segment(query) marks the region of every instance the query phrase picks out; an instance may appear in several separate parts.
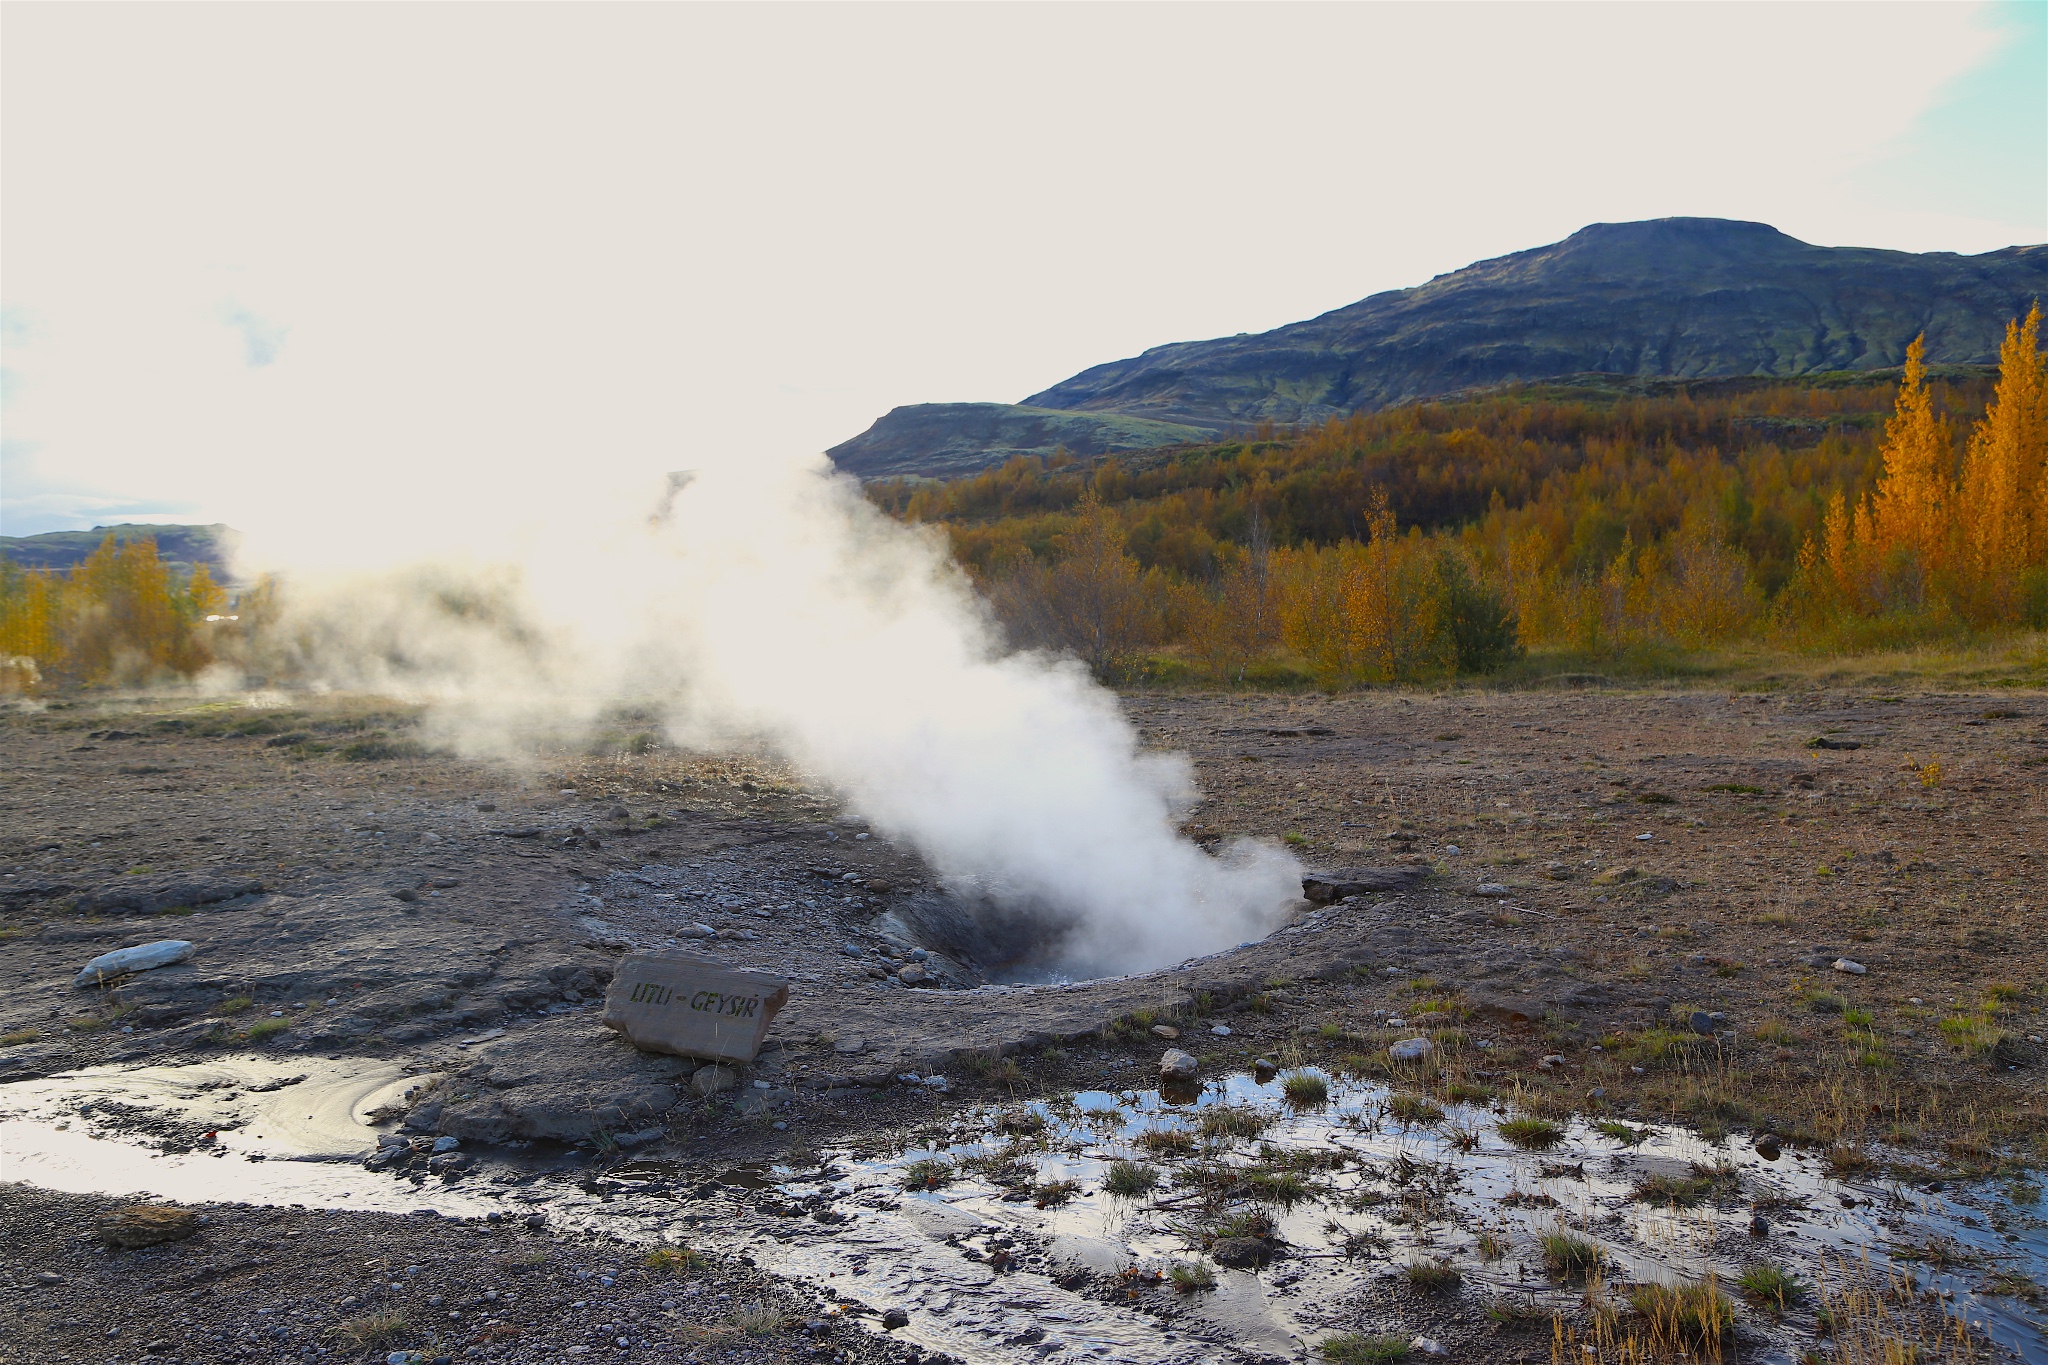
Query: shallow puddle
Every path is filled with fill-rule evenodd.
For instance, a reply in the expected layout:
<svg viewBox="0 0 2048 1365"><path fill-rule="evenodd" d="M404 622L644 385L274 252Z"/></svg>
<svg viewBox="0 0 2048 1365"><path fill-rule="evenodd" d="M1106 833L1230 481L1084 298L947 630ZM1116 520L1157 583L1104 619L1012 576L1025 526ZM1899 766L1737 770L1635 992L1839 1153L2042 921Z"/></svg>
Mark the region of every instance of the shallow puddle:
<svg viewBox="0 0 2048 1365"><path fill-rule="evenodd" d="M1297 1360L1324 1334L1355 1329L1411 1335L1494 1304L1541 1314L1578 1305L1580 1289L1551 1279L1540 1239L1561 1232L1598 1247L1610 1281L1690 1282L1711 1275L1731 1291L1744 1268L1775 1263L1813 1282L1841 1260L1914 1276L1920 1289L2027 1365L2048 1365L2048 1313L2008 1290L2048 1281L2048 1222L2001 1186L1981 1183L1932 1189L1830 1178L1816 1155L1790 1149L1770 1160L1739 1139L1712 1145L1681 1129L1565 1123L1547 1150L1521 1150L1502 1136L1503 1113L1480 1105L1400 1106L1388 1087L1327 1079L1328 1103L1290 1108L1279 1080L1232 1075L1178 1105L1149 1090L1085 1092L1060 1102L968 1110L922 1145L898 1153L828 1148L815 1166L735 1166L709 1184L660 1162L627 1162L594 1181L587 1159L533 1151L494 1153L480 1172L448 1183L374 1175L355 1162L374 1142L369 1116L427 1078L373 1065L233 1058L207 1066L91 1071L0 1087L0 1145L9 1178L62 1189L456 1215L541 1212L554 1224L750 1253L761 1266L821 1286L857 1313L908 1310L903 1336L978 1363L1098 1360L1184 1364L1234 1357ZM1742 1360L1793 1360L1815 1340L1812 1299L1780 1315L1744 1307ZM1463 1285L1449 1301L1422 1296L1401 1281L1418 1260L1454 1268ZM1215 1283L1183 1294L1158 1276L1176 1267ZM1148 1134L1186 1132L1185 1151ZM1678 1204L1645 1202L1643 1190L1661 1190ZM1529 1347L1548 1349L1547 1322Z"/></svg>

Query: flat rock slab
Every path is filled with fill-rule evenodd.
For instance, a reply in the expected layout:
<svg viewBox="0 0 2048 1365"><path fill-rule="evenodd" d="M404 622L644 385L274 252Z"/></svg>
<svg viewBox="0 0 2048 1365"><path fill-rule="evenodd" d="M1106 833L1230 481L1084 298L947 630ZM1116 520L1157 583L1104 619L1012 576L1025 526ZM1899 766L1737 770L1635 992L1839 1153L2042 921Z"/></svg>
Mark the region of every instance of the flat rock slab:
<svg viewBox="0 0 2048 1365"><path fill-rule="evenodd" d="M144 1205L114 1209L101 1214L96 1223L96 1232L107 1246L120 1249L146 1247L191 1236L201 1225L200 1216L192 1211L167 1205Z"/></svg>
<svg viewBox="0 0 2048 1365"><path fill-rule="evenodd" d="M725 967L693 954L671 951L636 951L621 958L606 996L603 1024L620 1032L638 1048L680 1056L739 1062L753 1061L773 1019L790 997L787 980L759 972Z"/></svg>
<svg viewBox="0 0 2048 1365"><path fill-rule="evenodd" d="M1353 895L1402 891L1414 886L1427 874L1420 866L1390 868L1352 868L1304 875L1302 881L1303 895L1312 902L1329 902Z"/></svg>

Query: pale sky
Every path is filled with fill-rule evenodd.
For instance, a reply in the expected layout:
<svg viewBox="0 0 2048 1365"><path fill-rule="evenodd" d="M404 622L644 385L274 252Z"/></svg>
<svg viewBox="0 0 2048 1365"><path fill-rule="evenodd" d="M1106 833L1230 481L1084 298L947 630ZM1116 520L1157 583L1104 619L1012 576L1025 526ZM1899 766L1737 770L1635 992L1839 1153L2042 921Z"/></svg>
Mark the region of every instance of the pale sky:
<svg viewBox="0 0 2048 1365"><path fill-rule="evenodd" d="M303 537L374 524L395 541L444 530L462 509L539 534L585 487L718 460L805 460L901 403L1018 399L1090 365L1171 341L1262 330L1602 222L1692 214L1761 220L1810 242L1973 253L2048 236L2048 5L2024 4L851 5L9 4L0 9L0 300L7 310L0 531L17 534L121 520L216 520Z"/></svg>

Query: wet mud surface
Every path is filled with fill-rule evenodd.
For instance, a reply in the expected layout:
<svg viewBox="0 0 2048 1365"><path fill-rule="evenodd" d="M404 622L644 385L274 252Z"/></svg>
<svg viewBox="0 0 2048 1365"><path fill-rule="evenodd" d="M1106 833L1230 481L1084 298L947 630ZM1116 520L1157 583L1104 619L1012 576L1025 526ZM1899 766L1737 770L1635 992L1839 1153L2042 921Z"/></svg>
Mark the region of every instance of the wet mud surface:
<svg viewBox="0 0 2048 1365"><path fill-rule="evenodd" d="M333 1201L373 1223L438 1199L465 1218L540 1189L551 1229L698 1244L828 1287L916 1264L976 1303L970 1249L1020 1265L989 1280L1009 1295L1033 1255L1046 1286L1002 1309L912 1318L904 1341L990 1360L1075 1358L1300 1358L1333 1332L1457 1338L1460 1359L1542 1359L1555 1312L1594 1332L1583 1284L1523 1283L1528 1247L1491 1261L1476 1249L1487 1218L1529 1230L1517 1210L1640 1220L1628 1160L1749 1164L1758 1135L1780 1139L1784 1161L1663 1219L1672 1275L1740 1273L1756 1191L1804 1161L1894 1201L1886 1217L1930 1219L1938 1272L1971 1218L2004 1220L1961 1300L1893 1293L1892 1306L1945 1304L1996 1342L2041 1291L2033 1206L2044 1133L2042 822L2048 707L2039 697L1737 696L1694 692L1127 698L1147 741L1193 754L1206 795L1190 837L1286 836L1310 869L1405 869L1415 884L1309 904L1268 940L1136 978L1030 986L930 919L937 886L921 864L767 760L695 757L629 741L613 753L554 753L517 772L418 752L404 711L351 700L92 701L5 717L0 739L0 1106L53 1147L37 1185L108 1189L139 1140L132 1188L182 1200ZM946 1126L978 1105L1035 1103L1069 1143L1061 1096L1138 1095L1119 1124L1145 1123L1154 1063L1167 1045L1188 1049L1206 1077L1234 1076L1261 1055L1329 1077L1335 1109L1288 1119L1305 1144L1354 1143L1358 1162L1388 1162L1386 1117L1360 1118L1404 1085L1474 1131L1516 1116L1558 1123L1589 1174L1529 1206L1475 1167L1443 1194L1437 1240L1347 1256L1283 1210L1287 1254L1264 1268L1226 1266L1133 1202L1099 1194L1119 1134L1065 1156L1080 1188L1065 1211L973 1186L888 1194L904 1161L967 1154ZM790 977L793 999L735 1089L700 1095L693 1062L639 1054L596 1022L611 963L634 946L677 947ZM459 1139L467 1173L362 1170L376 1131ZM196 944L191 960L88 989L71 983L89 957L169 937ZM856 1276L830 1222L761 1210L830 1192L832 1209L884 1219ZM1831 1207L1840 1236L1766 1232L1788 1255L1881 1248L1890 1231ZM1751 1349L1789 1349L1816 1308L1742 1319ZM1211 1265L1219 1287L1182 1293L1143 1279L1176 1256ZM1061 1289L1050 1242L1092 1246L1089 1288ZM1401 1255L1453 1260L1457 1283L1419 1295ZM1401 1133L1411 1162L1438 1162L1442 1126ZM241 1175L243 1194L171 1179L184 1168ZM263 1140L343 1162L248 1161ZM926 1301L906 1268L871 1306ZM1427 1072L1410 1075L1389 1047L1431 1039ZM1632 1149L1598 1135L1603 1121L1656 1135ZM288 1167L316 1195L288 1198L264 1182ZM1924 1211L1930 1183L1980 1202ZM744 1168L773 1188L741 1192L723 1176ZM936 1207L937 1241L907 1223Z"/></svg>

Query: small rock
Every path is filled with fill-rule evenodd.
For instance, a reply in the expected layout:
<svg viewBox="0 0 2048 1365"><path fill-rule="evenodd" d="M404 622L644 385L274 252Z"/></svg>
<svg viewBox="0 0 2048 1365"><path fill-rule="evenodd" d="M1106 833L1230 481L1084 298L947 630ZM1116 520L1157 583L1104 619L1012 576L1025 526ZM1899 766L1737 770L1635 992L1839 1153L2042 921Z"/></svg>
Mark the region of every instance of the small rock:
<svg viewBox="0 0 2048 1365"><path fill-rule="evenodd" d="M166 1205L140 1205L111 1210L99 1217L95 1228L105 1245L116 1248L137 1248L181 1239L193 1235L200 1226L199 1215L188 1210Z"/></svg>
<svg viewBox="0 0 2048 1365"><path fill-rule="evenodd" d="M923 1078L921 1084L928 1088L944 1093L949 1089L949 1079L943 1075L929 1075Z"/></svg>
<svg viewBox="0 0 2048 1365"><path fill-rule="evenodd" d="M1848 974L1861 976L1867 974L1867 969L1863 964L1847 958L1837 958L1832 964L1832 970Z"/></svg>
<svg viewBox="0 0 2048 1365"><path fill-rule="evenodd" d="M847 943L842 945L841 952L845 955L851 957L861 957L865 955L865 950L861 945L854 943Z"/></svg>
<svg viewBox="0 0 2048 1365"><path fill-rule="evenodd" d="M1653 841L1655 836L1651 833L1640 833L1634 837L1636 841L1643 842Z"/></svg>
<svg viewBox="0 0 2048 1365"><path fill-rule="evenodd" d="M1153 1036L1169 1041L1176 1040L1180 1035L1180 1029L1167 1025L1154 1025L1150 1031Z"/></svg>
<svg viewBox="0 0 2048 1365"><path fill-rule="evenodd" d="M1766 1133L1757 1136L1753 1143L1753 1147L1756 1153L1765 1160L1776 1160L1781 1154L1782 1150L1778 1139L1774 1134Z"/></svg>
<svg viewBox="0 0 2048 1365"><path fill-rule="evenodd" d="M868 1044L864 1036L854 1035L837 1039L833 1044L833 1049L836 1054L843 1055L855 1055L865 1050Z"/></svg>
<svg viewBox="0 0 2048 1365"><path fill-rule="evenodd" d="M182 940L164 940L111 951L91 959L74 978L74 986L83 987L97 985L120 975L154 969L186 961L194 954L195 944Z"/></svg>
<svg viewBox="0 0 2048 1365"><path fill-rule="evenodd" d="M1697 1034L1711 1036L1715 1031L1715 1022L1711 1014L1705 1011L1694 1010L1689 1016L1688 1023L1691 1030Z"/></svg>
<svg viewBox="0 0 2048 1365"><path fill-rule="evenodd" d="M1406 1018L1395 1016L1385 1020L1386 1027L1398 1029L1406 1027L1407 1023Z"/></svg>
<svg viewBox="0 0 2048 1365"><path fill-rule="evenodd" d="M1451 856L1458 856L1462 854L1462 850L1460 846L1454 844L1448 845L1443 849L1445 854Z"/></svg>
<svg viewBox="0 0 2048 1365"><path fill-rule="evenodd" d="M1433 1050L1433 1043L1427 1037L1416 1037L1397 1041L1389 1047L1389 1054L1392 1060L1399 1062L1417 1061L1429 1055Z"/></svg>
<svg viewBox="0 0 2048 1365"><path fill-rule="evenodd" d="M707 1066L699 1069L691 1078L690 1089L698 1096L707 1097L732 1089L737 1083L737 1075L730 1069L719 1066Z"/></svg>
<svg viewBox="0 0 2048 1365"><path fill-rule="evenodd" d="M884 1330L893 1330L907 1326L909 1322L909 1315L903 1308L892 1308L885 1311L881 1320L881 1324Z"/></svg>
<svg viewBox="0 0 2048 1365"><path fill-rule="evenodd" d="M1424 1336L1418 1336L1410 1344L1410 1350L1416 1353L1429 1356L1442 1356L1448 1354L1447 1348L1435 1339Z"/></svg>
<svg viewBox="0 0 2048 1365"><path fill-rule="evenodd" d="M923 967L913 963L902 968L896 973L897 979L907 986L916 986L924 984L930 980L931 976Z"/></svg>
<svg viewBox="0 0 2048 1365"><path fill-rule="evenodd" d="M1589 1101L1597 1103L1604 1100L1606 1090L1601 1086L1596 1086L1589 1089L1586 1093L1586 1097Z"/></svg>
<svg viewBox="0 0 2048 1365"><path fill-rule="evenodd" d="M1262 1084L1270 1080L1277 1074L1279 1069L1276 1061L1269 1057L1260 1056L1254 1063L1255 1079Z"/></svg>
<svg viewBox="0 0 2048 1365"><path fill-rule="evenodd" d="M613 1140L618 1147L625 1149L643 1146L659 1141L666 1136L665 1130L659 1126L643 1130L615 1136Z"/></svg>
<svg viewBox="0 0 2048 1365"><path fill-rule="evenodd" d="M1210 1032L1213 1036L1226 1037L1232 1035L1232 1029L1226 1025L1217 1024L1211 1027Z"/></svg>
<svg viewBox="0 0 2048 1365"><path fill-rule="evenodd" d="M892 889L892 883L884 879L868 879L865 884L865 889L874 894L885 894Z"/></svg>
<svg viewBox="0 0 2048 1365"><path fill-rule="evenodd" d="M1538 1063L1539 1069L1547 1070L1563 1068L1566 1064L1566 1059L1560 1054L1549 1054L1540 1058Z"/></svg>
<svg viewBox="0 0 2048 1365"><path fill-rule="evenodd" d="M64 1282L64 1276L55 1272L43 1271L36 1274L34 1278L38 1284L47 1285L56 1285Z"/></svg>
<svg viewBox="0 0 2048 1365"><path fill-rule="evenodd" d="M1189 1080L1196 1075L1199 1063L1193 1055L1178 1049L1167 1049L1159 1059L1158 1073L1163 1080Z"/></svg>
<svg viewBox="0 0 2048 1365"><path fill-rule="evenodd" d="M440 1136L433 1141L431 1151L437 1154L454 1151L461 1146L460 1138L453 1136Z"/></svg>
<svg viewBox="0 0 2048 1365"><path fill-rule="evenodd" d="M1765 1237L1769 1230L1769 1223L1762 1214L1753 1214L1749 1224L1749 1231L1751 1236L1759 1238Z"/></svg>
<svg viewBox="0 0 2048 1365"><path fill-rule="evenodd" d="M1490 898L1503 898L1512 894L1506 885L1498 883L1482 883L1475 887L1473 892L1474 896Z"/></svg>
<svg viewBox="0 0 2048 1365"><path fill-rule="evenodd" d="M1567 863L1557 860L1546 861L1544 871L1549 878L1555 880L1564 880L1570 877L1570 869Z"/></svg>

